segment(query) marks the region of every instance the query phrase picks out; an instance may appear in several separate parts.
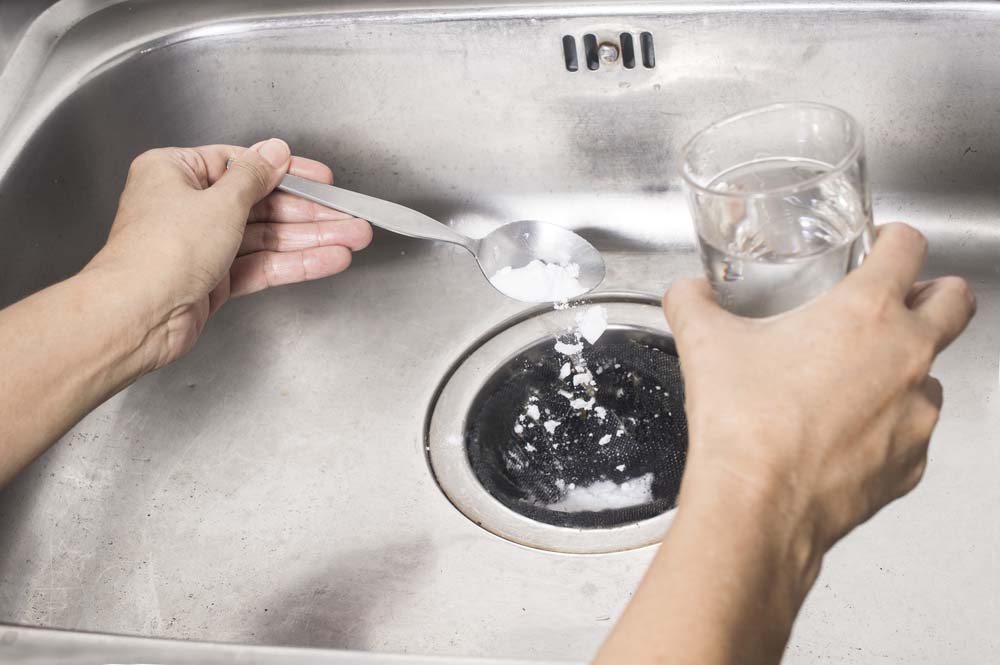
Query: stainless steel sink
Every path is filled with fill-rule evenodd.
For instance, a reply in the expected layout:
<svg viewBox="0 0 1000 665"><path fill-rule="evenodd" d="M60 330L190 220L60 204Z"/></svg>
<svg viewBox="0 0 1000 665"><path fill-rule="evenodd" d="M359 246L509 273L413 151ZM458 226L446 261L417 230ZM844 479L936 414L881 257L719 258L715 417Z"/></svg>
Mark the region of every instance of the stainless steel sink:
<svg viewBox="0 0 1000 665"><path fill-rule="evenodd" d="M700 270L676 174L677 149L697 128L733 111L782 99L812 99L847 108L866 126L877 220L905 219L931 238L929 273L955 272L971 279L981 303L978 319L937 365L947 398L925 481L912 497L891 506L832 552L792 637L787 663L983 663L1000 654L1000 525L990 516L1000 504L997 339L1000 296L1000 2L535 3L418 2L62 0L31 24L0 77L0 306L79 270L105 238L130 159L150 146L286 138L297 152L330 163L341 185L407 204L475 235L505 221L535 217L578 229L606 253L605 298L656 298L675 277ZM474 343L526 310L492 291L462 250L380 234L345 275L247 298L225 306L188 358L137 383L89 416L0 495L0 623L144 636L446 656L579 660L590 657L639 581L653 549L572 556L515 545L475 525L446 500L428 469L423 441L436 389ZM591 72L581 51L585 33L614 44L621 32L652 34L656 67L603 63ZM562 39L573 35L581 58L577 72L567 71Z"/></svg>

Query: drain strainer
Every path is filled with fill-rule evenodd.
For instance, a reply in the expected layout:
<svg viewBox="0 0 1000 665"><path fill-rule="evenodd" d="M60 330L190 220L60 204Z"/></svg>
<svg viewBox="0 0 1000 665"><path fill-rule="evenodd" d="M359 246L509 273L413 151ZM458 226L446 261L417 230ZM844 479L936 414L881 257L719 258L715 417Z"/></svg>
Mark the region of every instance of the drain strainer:
<svg viewBox="0 0 1000 665"><path fill-rule="evenodd" d="M619 551L660 541L677 498L686 454L687 430L683 409L683 385L674 346L658 305L632 302L601 303L608 316L608 329L594 345L566 336L581 308L545 311L504 330L478 347L459 365L443 387L431 417L428 435L429 459L437 481L452 503L477 524L510 541L547 550L580 553ZM582 342L583 352L567 355L566 346L555 349L557 338L567 345Z"/></svg>

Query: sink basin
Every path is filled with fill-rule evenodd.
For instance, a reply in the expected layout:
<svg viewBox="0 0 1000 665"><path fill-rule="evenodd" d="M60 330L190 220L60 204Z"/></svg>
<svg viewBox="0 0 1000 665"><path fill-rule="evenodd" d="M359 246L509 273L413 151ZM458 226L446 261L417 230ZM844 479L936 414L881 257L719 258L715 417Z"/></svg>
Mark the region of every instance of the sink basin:
<svg viewBox="0 0 1000 665"><path fill-rule="evenodd" d="M1000 504L1000 453L990 433L1000 428L996 331L1000 322L1000 131L1000 3L560 3L224 1L135 2L62 0L31 24L0 77L0 306L76 272L104 242L130 160L148 147L285 138L297 153L330 163L339 185L402 203L477 236L508 220L541 219L576 229L604 251L608 270L600 298L656 299L675 277L701 271L677 175L678 148L701 126L745 107L804 98L846 108L865 126L877 221L908 220L931 239L928 274L957 273L970 279L981 303L977 320L935 367L947 399L924 482L912 496L889 507L831 552L792 636L786 663L989 663L1000 651L995 599L1000 595L1000 525L989 517ZM87 417L0 495L0 623L217 642L448 656L583 661L592 654L633 592L654 548L575 556L514 544L479 527L453 506L439 488L424 456L428 415L443 379L477 342L527 311L492 290L463 249L380 234L344 275L245 298L225 305L187 358L136 383ZM584 34L615 45L622 32L652 35L656 64L598 61L598 70L586 66ZM570 72L562 45L567 34L575 39L580 64Z"/></svg>

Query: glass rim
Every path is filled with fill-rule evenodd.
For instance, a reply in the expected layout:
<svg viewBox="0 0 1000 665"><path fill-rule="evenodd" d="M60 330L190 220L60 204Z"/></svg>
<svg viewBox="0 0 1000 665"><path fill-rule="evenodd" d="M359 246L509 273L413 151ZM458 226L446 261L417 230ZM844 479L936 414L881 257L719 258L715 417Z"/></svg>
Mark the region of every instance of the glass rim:
<svg viewBox="0 0 1000 665"><path fill-rule="evenodd" d="M828 104L817 102L778 102L746 110L723 118L698 131L684 146L681 151L681 175L687 186L699 192L713 196L740 199L765 198L777 194L797 192L803 189L807 189L832 176L839 175L858 159L864 147L863 133L860 125L852 115L844 110ZM746 192L723 191L697 183L688 172L688 156L695 144L711 132L727 125L770 112L791 109L813 109L833 112L846 120L851 130L851 141L847 153L828 172L807 178L798 182L769 189Z"/></svg>

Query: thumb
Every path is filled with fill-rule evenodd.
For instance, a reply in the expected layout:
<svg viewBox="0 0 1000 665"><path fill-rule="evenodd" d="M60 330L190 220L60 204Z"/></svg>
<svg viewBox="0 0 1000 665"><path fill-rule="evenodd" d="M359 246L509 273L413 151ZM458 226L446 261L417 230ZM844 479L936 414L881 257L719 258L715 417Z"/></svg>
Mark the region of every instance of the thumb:
<svg viewBox="0 0 1000 665"><path fill-rule="evenodd" d="M227 172L210 188L231 196L249 213L251 207L268 195L277 185L290 166L291 154L289 146L280 139L273 138L253 145L232 161Z"/></svg>
<svg viewBox="0 0 1000 665"><path fill-rule="evenodd" d="M663 306L669 326L677 338L684 336L685 332L695 326L711 325L728 314L717 304L710 283L704 278L686 278L673 283L663 298Z"/></svg>

